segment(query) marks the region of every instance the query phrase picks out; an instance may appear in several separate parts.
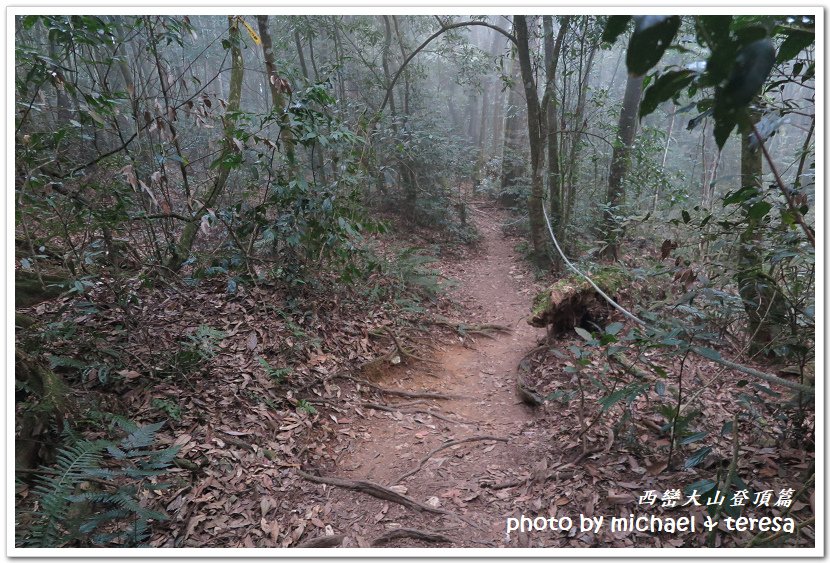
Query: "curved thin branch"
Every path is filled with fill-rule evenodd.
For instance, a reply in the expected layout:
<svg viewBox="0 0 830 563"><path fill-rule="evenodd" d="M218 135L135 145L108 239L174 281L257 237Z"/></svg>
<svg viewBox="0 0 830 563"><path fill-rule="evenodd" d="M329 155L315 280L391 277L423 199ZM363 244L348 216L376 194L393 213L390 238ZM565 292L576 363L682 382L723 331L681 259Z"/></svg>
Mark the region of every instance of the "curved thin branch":
<svg viewBox="0 0 830 563"><path fill-rule="evenodd" d="M815 236L811 227L807 225L802 214L796 206L792 196L785 185L783 180L775 165L763 140L754 124L752 124L752 130L762 150L764 156L775 178L777 184L788 205L790 211L793 215L794 219L799 225L813 248L815 248Z"/></svg>
<svg viewBox="0 0 830 563"><path fill-rule="evenodd" d="M435 39L450 30L463 27L478 26L487 27L494 30L503 35L509 40L515 44L517 42L515 37L504 29L492 24L486 22L476 21L467 21L450 24L443 24L441 28L430 36L415 49L403 62L401 66L396 72L387 88L385 97L377 112L378 116L381 113L389 101L394 87L398 79L411 60L430 43Z"/></svg>

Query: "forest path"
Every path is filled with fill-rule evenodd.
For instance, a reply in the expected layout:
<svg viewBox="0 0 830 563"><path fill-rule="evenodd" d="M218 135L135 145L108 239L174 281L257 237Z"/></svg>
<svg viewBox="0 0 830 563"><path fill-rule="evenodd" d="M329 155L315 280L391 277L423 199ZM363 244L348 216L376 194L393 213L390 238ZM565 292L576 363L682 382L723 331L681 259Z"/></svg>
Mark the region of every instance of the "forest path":
<svg viewBox="0 0 830 563"><path fill-rule="evenodd" d="M467 259L441 266L457 283L451 294L467 308L466 322L493 323L512 327L512 332L491 338L477 337L472 347L464 347L459 340L447 344L432 360L394 369L379 381L380 385L412 391L430 391L459 397L452 400L430 400L415 406L400 406L404 410L416 408L434 410L464 423L449 422L423 413L411 414L365 409L365 419L356 418L352 427L355 435L338 460L335 474L342 478L370 481L384 486L403 485L398 491L415 500L464 517L420 513L356 492L335 487L331 491L331 514L336 520L338 531L348 536L343 545L361 546L398 527L442 532L453 540L453 546L505 546L505 519L533 499L517 497L517 489L495 490L481 486L481 482L500 483L529 475L543 452L534 428L534 410L522 404L516 392L516 368L521 358L535 346L543 331L525 323L536 289L527 265L513 248L516 243L502 234L501 225L507 213L478 201L471 210L481 237L479 252ZM506 441L471 441L436 452L416 473L397 482L401 476L414 469L432 451L448 441L484 436L501 437ZM386 546L422 546L430 544L408 538L391 540ZM388 405L411 405L412 400L389 397ZM434 545L447 548L447 542Z"/></svg>

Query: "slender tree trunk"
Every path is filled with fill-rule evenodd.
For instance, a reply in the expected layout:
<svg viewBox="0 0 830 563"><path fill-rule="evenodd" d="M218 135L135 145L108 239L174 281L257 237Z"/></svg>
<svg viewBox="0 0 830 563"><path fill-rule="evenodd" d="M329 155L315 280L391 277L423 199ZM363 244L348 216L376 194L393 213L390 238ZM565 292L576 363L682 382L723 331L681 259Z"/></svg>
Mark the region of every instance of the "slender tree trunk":
<svg viewBox="0 0 830 563"><path fill-rule="evenodd" d="M176 271L182 266L183 260L190 252L198 234L202 218L216 203L226 186L231 169L225 163L230 155L237 150L234 138L237 117L240 107L242 83L244 72L244 66L241 48L241 41L238 27L239 23L236 17L229 16L229 36L232 65L231 69L230 88L226 113L224 117L224 137L222 151L219 156L220 166L220 171L213 185L203 199L203 206L195 215L193 220L186 225L183 231L180 243L175 250L167 266Z"/></svg>
<svg viewBox="0 0 830 563"><path fill-rule="evenodd" d="M272 40L269 28L267 15L257 15L258 30L261 40L269 87L271 94L273 106L273 112L279 114L280 136L285 147L285 152L292 170L294 169L295 156L294 151L294 140L290 125L289 117L285 110L286 106L285 92L290 91L287 81L279 76L276 66Z"/></svg>
<svg viewBox="0 0 830 563"><path fill-rule="evenodd" d="M642 91L643 77L628 76L618 127L618 136L614 146L610 168L606 198L607 207L604 213L604 238L606 245L600 254L604 258L618 260L620 239L619 227L616 222L615 217L624 201L623 181L627 171L631 149L635 137L639 104Z"/></svg>
<svg viewBox="0 0 830 563"><path fill-rule="evenodd" d="M326 185L327 181L326 172L325 170L323 148L319 143L315 143L312 147L311 152L311 159L312 173L315 181L319 181ZM304 60L303 47L299 31L295 29L294 34L295 44L301 65L301 70L307 83L312 82L309 72Z"/></svg>
<svg viewBox="0 0 830 563"><path fill-rule="evenodd" d="M557 130L557 97L554 93L556 84L556 75L561 48L569 26L571 16L563 16L555 41L553 37L553 23L552 16L543 16L544 46L546 69L546 93L545 97L548 101L548 107L546 112L547 130L548 168L547 172L550 202L550 217L551 225L560 242L566 225L563 216L562 181L560 163L560 155L559 136ZM555 256L554 265L558 268L561 261Z"/></svg>
<svg viewBox="0 0 830 563"><path fill-rule="evenodd" d="M668 126L666 142L664 148L661 164L661 169L665 169L667 158L672 137L673 128L676 116L676 112L674 106L671 106L669 111L671 112L669 126ZM659 191L659 184L655 189L652 205L652 214L656 213L660 189Z"/></svg>
<svg viewBox="0 0 830 563"><path fill-rule="evenodd" d="M528 200L528 207L530 226L530 236L533 247L534 260L539 267L545 267L549 264L542 207L543 203L543 194L542 169L544 135L542 115L530 58L527 22L525 16L515 15L514 20L514 26L517 43L517 49L527 106L528 130L530 145L531 167L531 190Z"/></svg>
<svg viewBox="0 0 830 563"><path fill-rule="evenodd" d="M494 85L495 94L492 115L493 130L492 139L492 143L490 153L491 157L495 157L502 154L504 137L504 122L505 118L504 107L505 101L504 90L497 81ZM507 45L507 42L502 45Z"/></svg>
<svg viewBox="0 0 830 563"><path fill-rule="evenodd" d="M502 166L500 180L501 195L500 199L504 204L514 205L518 202L514 196L517 185L525 175L526 168L525 157L522 139L521 124L525 112L520 83L522 79L519 63L516 59L514 49L511 61L511 71L512 82L507 95L507 103L503 125Z"/></svg>
<svg viewBox="0 0 830 563"><path fill-rule="evenodd" d="M736 277L738 288L748 320L747 333L750 339L749 349L753 354L765 351L768 356L773 352L768 347L774 340L785 324L784 301L775 282L766 270L764 261L762 223L760 219L753 218L747 211L747 227L740 236L738 258L738 271ZM762 150L752 150L749 145L749 136L745 130L741 135L741 188L754 188L762 192ZM751 111L749 119L754 123L758 121L759 115L757 111ZM748 212L749 204L743 204Z"/></svg>
<svg viewBox="0 0 830 563"><path fill-rule="evenodd" d="M303 75L308 82L309 79L309 73L305 58L305 56L299 31L299 30L295 28L293 34L295 45L298 55L301 71Z"/></svg>
<svg viewBox="0 0 830 563"><path fill-rule="evenodd" d="M578 84L577 104L574 111L572 132L570 136L570 147L567 162L567 181L563 183L563 195L567 191L567 206L564 213L565 219L564 224L568 225L568 220L572 215L576 192L576 184L575 179L579 164L579 150L581 146L583 136L588 126L585 116L585 111L588 85L595 54L599 44L595 42L590 45L587 59L584 63L580 62L581 69ZM587 35L589 20L585 17L585 28L583 32L583 37Z"/></svg>

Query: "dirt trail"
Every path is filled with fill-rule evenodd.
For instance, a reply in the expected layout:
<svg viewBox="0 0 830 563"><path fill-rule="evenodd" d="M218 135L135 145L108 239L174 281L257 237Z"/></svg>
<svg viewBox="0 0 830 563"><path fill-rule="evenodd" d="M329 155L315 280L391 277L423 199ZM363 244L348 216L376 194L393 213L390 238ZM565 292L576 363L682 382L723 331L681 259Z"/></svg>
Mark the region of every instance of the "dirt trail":
<svg viewBox="0 0 830 563"><path fill-rule="evenodd" d="M432 391L458 396L455 400L431 400L402 409L422 408L435 410L464 423L448 422L426 414L407 414L364 409L365 419L354 418L355 437L340 454L335 474L342 478L371 481L385 486L393 485L434 449L448 441L486 435L506 438L506 442L472 441L437 452L418 472L398 483L410 498L463 516L463 520L454 516L419 513L365 494L336 487L330 490L330 518L334 518L339 532L348 535L344 545L364 546L385 532L399 527L438 531L453 539L453 546L504 546L505 517L513 514L517 491L492 490L481 486L482 482L498 483L529 475L542 453L535 445L540 438L533 428L534 411L520 402L515 389L516 365L544 333L525 323L534 291L532 276L513 248L515 243L501 234L502 211L480 205L472 210L482 239L480 252L463 261L445 266L448 274L459 283L452 295L467 307L468 319L484 323L496 323L514 328L512 332L491 338L477 337L471 348L449 342L434 358L435 364L423 362L394 370L379 383L411 391ZM414 539L395 539L386 546L417 546L430 545ZM410 405L412 400L387 400L387 404Z"/></svg>

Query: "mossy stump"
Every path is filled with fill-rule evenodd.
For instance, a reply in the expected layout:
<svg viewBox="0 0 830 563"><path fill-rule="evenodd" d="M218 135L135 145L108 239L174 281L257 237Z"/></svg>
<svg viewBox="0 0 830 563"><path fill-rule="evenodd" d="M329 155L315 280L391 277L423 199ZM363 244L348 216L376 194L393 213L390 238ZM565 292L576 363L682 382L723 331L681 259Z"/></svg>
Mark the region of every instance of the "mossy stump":
<svg viewBox="0 0 830 563"><path fill-rule="evenodd" d="M527 322L534 327L548 327L550 335L558 335L570 331L575 327L604 321L610 312L611 307L583 277L572 274L567 277L560 279L544 291L538 294L534 300L531 316ZM585 273L610 297L615 298L619 292L630 280L626 273L615 267L606 267Z"/></svg>

